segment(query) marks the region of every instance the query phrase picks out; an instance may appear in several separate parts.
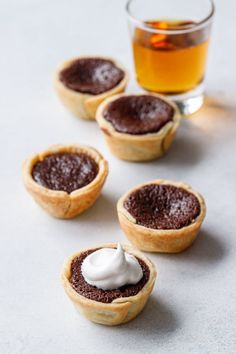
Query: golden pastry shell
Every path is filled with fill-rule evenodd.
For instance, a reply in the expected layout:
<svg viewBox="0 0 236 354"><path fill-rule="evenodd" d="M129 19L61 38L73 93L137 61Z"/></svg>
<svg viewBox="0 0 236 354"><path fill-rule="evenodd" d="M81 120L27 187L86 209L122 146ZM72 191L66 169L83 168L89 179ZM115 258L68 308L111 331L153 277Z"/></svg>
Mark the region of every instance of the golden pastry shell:
<svg viewBox="0 0 236 354"><path fill-rule="evenodd" d="M96 115L96 119L103 134L109 148L114 155L120 159L131 161L144 161L156 159L160 157L167 152L171 145L176 134L176 131L180 123L181 116L177 106L165 97L161 95L152 93L126 94L122 93L108 98L99 106ZM174 108L174 113L173 120L164 125L157 133L149 133L138 135L122 133L115 130L112 124L104 118L103 113L106 107L113 101L125 96L134 96L144 95L157 97L166 102Z"/></svg>
<svg viewBox="0 0 236 354"><path fill-rule="evenodd" d="M122 229L131 243L136 247L141 250L149 252L176 253L181 252L191 245L196 238L206 214L206 207L204 199L200 194L192 189L188 184L181 182L176 182L158 179L150 182L139 185L129 191L119 199L117 205L118 217ZM149 184L159 184L157 185L166 184L182 188L193 194L198 200L200 204L200 213L196 219L189 225L180 229L161 230L148 228L137 224L135 219L124 207L124 202L131 193Z"/></svg>
<svg viewBox="0 0 236 354"><path fill-rule="evenodd" d="M88 319L94 322L105 325L110 326L118 325L129 321L135 318L141 311L145 305L153 289L156 278L156 272L154 264L139 251L130 246L122 245L123 249L127 252L143 260L149 268L150 272L149 280L139 292L134 296L117 298L110 303L103 303L89 299L77 293L73 288L69 280L71 275L71 264L74 258L78 256L82 253L88 250L100 248L117 248L117 243L108 243L106 244L102 244L85 249L73 254L64 263L61 275L61 281L65 291L77 310Z"/></svg>
<svg viewBox="0 0 236 354"><path fill-rule="evenodd" d="M118 61L114 59L109 57L97 56L78 56L62 63L57 69L54 75L53 81L55 90L59 98L65 107L70 111L76 116L83 119L89 120L94 120L95 118L97 107L107 98L113 95L124 91L127 85L129 77L127 71ZM60 75L61 71L68 67L76 60L85 58L99 58L112 61L116 67L120 68L124 73L124 77L115 87L100 94L96 95L85 93L75 91L67 87L62 83L60 79Z"/></svg>
<svg viewBox="0 0 236 354"><path fill-rule="evenodd" d="M72 145L54 145L45 150L26 159L23 164L22 169L23 180L25 187L39 205L46 211L53 216L57 218L67 219L75 217L93 205L93 204L98 197L108 174L108 164L107 162L98 151L93 148L82 145L74 144ZM34 166L38 161L42 161L45 157L57 153L85 153L95 160L98 165L98 173L92 182L85 186L72 192L70 194L64 191L58 191L49 189L42 186L35 182L32 176L32 170Z"/></svg>

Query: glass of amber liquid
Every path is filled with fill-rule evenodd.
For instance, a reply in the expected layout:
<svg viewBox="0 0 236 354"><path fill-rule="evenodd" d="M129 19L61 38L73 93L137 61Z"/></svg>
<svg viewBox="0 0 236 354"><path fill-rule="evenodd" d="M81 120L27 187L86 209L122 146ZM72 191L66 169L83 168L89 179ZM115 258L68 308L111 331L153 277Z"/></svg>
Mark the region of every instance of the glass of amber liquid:
<svg viewBox="0 0 236 354"><path fill-rule="evenodd" d="M178 105L182 114L187 115L195 112L202 106L204 99L204 82L208 48L211 27L214 14L214 5L212 0L129 0L126 7L128 15L132 38L132 43L136 76L138 82L141 87L148 91L155 92L166 95L175 101Z"/></svg>

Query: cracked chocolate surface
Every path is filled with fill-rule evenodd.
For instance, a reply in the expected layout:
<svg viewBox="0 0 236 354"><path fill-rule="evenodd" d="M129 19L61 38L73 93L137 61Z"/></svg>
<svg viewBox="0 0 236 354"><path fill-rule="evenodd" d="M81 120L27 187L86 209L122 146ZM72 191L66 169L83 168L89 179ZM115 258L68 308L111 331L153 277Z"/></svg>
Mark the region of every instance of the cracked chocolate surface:
<svg viewBox="0 0 236 354"><path fill-rule="evenodd" d="M200 204L195 195L182 188L171 185L165 185L149 184L138 189L131 193L125 201L124 203L124 207L135 219L137 224L142 225L148 228L157 229L178 229L190 225L197 218L200 213Z"/></svg>
<svg viewBox="0 0 236 354"><path fill-rule="evenodd" d="M35 181L42 186L52 190L63 191L70 193L74 191L87 185L94 180L98 172L98 166L94 159L84 153L57 153L45 157L42 161L38 161L34 166L32 172L32 176Z"/></svg>
<svg viewBox="0 0 236 354"><path fill-rule="evenodd" d="M113 88L120 83L120 82L124 77L124 71L119 68L110 60L99 58L81 58L76 60L69 66L61 71L59 76L60 80L64 85L70 89L78 92L91 94L96 95L103 93Z"/></svg>
<svg viewBox="0 0 236 354"><path fill-rule="evenodd" d="M138 135L158 132L164 125L173 120L174 110L172 106L165 101L157 97L150 95L130 95L121 97L111 102L104 110L103 114L104 118L112 124L115 130L122 133Z"/></svg>

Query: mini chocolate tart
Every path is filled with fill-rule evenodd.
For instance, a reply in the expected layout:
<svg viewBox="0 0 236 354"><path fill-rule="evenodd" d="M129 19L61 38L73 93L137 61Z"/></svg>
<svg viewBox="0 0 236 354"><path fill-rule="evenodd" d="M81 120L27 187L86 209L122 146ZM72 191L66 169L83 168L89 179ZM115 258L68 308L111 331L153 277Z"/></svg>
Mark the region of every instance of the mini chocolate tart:
<svg viewBox="0 0 236 354"><path fill-rule="evenodd" d="M25 160L22 171L23 175L23 180L26 188L40 206L50 214L58 218L62 218L66 219L73 218L87 209L95 202L100 193L108 173L108 165L100 153L94 149L90 147L79 145L71 145L67 146L61 145L55 145L40 153L32 156Z"/></svg>
<svg viewBox="0 0 236 354"><path fill-rule="evenodd" d="M155 252L174 253L181 252L192 244L198 233L206 213L206 207L203 197L198 193L192 190L190 186L181 182L174 182L166 180L154 180L154 181L140 185L129 191L119 200L117 205L118 215L121 227L128 238L135 246L144 251Z"/></svg>
<svg viewBox="0 0 236 354"><path fill-rule="evenodd" d="M81 251L74 254L65 261L61 275L62 284L68 296L77 310L90 320L94 322L110 326L125 323L135 318L141 311L145 305L153 289L156 278L156 272L155 267L152 262L139 251L130 246L122 245L124 251L136 257L142 268L143 276L141 280L136 285L126 285L120 288L113 290L103 290L89 284L85 280L81 271L81 266L84 259L90 254L101 248L116 248L116 244L111 243L95 246Z"/></svg>
<svg viewBox="0 0 236 354"><path fill-rule="evenodd" d="M98 105L105 99L117 93L124 91L128 81L128 74L121 64L113 59L104 57L77 57L63 63L57 70L54 77L54 86L57 93L63 104L75 115L84 119L95 119L95 116Z"/></svg>
<svg viewBox="0 0 236 354"><path fill-rule="evenodd" d="M148 93L150 94L120 94L106 99L99 107L97 111L96 118L107 143L112 153L120 159L132 161L142 161L156 159L162 156L170 147L175 136L180 120L180 115L176 105L160 95Z"/></svg>

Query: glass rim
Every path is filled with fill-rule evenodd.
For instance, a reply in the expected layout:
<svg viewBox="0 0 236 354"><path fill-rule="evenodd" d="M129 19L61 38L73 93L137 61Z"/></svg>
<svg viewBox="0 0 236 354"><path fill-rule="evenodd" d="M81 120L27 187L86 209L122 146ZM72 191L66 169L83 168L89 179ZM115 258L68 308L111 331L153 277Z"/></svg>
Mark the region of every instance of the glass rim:
<svg viewBox="0 0 236 354"><path fill-rule="evenodd" d="M148 32L159 34L181 34L186 33L193 32L204 27L211 22L215 13L215 8L214 1L212 0L208 0L211 6L211 9L209 14L202 20L190 26L189 25L183 26L179 29L161 29L153 28L145 24L145 22L141 20L139 20L133 16L130 10L130 6L133 1L136 1L134 0L128 0L126 4L126 9L127 15L129 20L135 24L140 28L144 29Z"/></svg>

